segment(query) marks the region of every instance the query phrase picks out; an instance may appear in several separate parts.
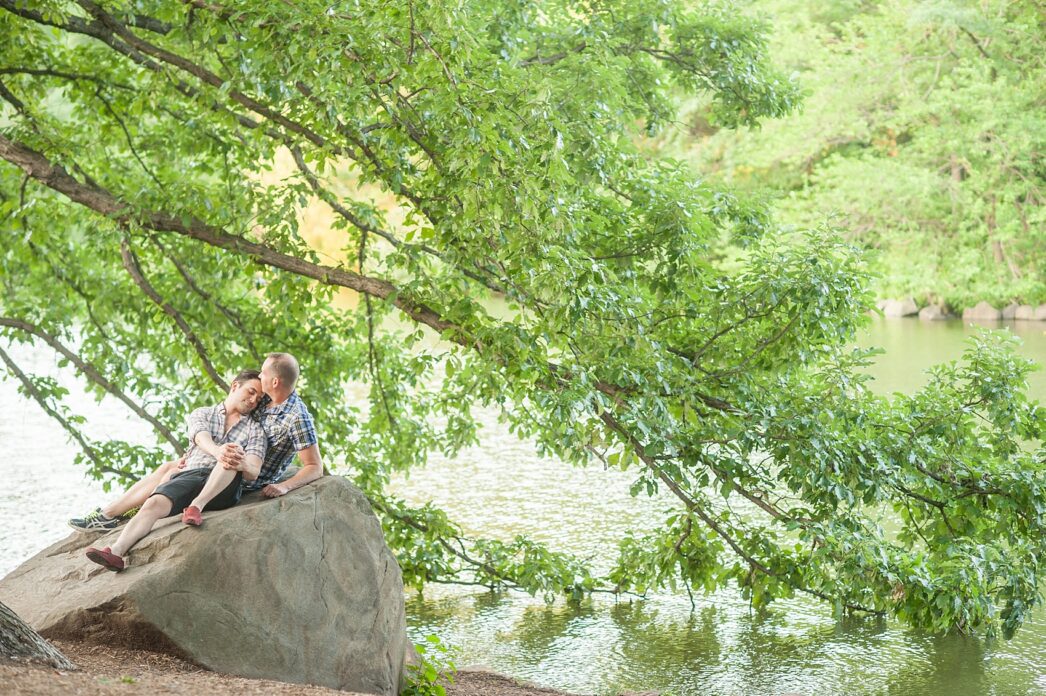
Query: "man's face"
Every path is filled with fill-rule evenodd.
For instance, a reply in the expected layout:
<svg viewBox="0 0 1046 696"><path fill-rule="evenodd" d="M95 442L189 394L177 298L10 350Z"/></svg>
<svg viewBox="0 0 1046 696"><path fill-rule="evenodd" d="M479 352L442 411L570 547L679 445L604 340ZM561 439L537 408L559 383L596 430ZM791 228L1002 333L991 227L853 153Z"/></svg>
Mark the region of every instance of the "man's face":
<svg viewBox="0 0 1046 696"><path fill-rule="evenodd" d="M275 372L273 368L271 359L266 359L263 363L260 373L260 381L263 392L273 398L273 389L275 385Z"/></svg>
<svg viewBox="0 0 1046 696"><path fill-rule="evenodd" d="M256 379L252 380L248 380L242 383L234 383L231 394L241 414L246 414L252 411L258 404L262 395L262 384L260 380Z"/></svg>

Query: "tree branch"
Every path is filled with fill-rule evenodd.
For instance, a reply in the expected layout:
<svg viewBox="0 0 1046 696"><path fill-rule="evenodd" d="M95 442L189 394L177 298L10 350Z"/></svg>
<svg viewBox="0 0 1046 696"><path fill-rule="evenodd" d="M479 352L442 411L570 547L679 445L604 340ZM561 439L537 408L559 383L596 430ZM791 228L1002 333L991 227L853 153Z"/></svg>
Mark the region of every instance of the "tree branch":
<svg viewBox="0 0 1046 696"><path fill-rule="evenodd" d="M135 283L145 295L165 312L173 320L199 357L206 373L217 386L225 392L229 390L228 384L223 380L214 367L202 343L183 317L172 305L162 298L145 277L138 260L125 237L121 242L121 254L125 268Z"/></svg>
<svg viewBox="0 0 1046 696"><path fill-rule="evenodd" d="M62 343L54 336L35 324L16 318L0 316L0 326L7 326L35 336L41 339L73 364L83 375L128 406L134 413L147 422L171 444L179 455L184 453L184 447L179 439L161 422L100 373L96 367L81 358Z"/></svg>

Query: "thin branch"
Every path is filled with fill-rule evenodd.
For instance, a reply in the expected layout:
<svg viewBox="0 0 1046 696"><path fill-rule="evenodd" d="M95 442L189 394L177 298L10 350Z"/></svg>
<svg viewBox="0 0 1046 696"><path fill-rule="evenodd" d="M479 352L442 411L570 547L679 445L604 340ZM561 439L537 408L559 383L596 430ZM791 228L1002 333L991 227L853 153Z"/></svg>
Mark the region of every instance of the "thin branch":
<svg viewBox="0 0 1046 696"><path fill-rule="evenodd" d="M300 149L296 146L290 148L294 160L299 170L303 175L313 192L335 212L359 230L363 234L371 233L384 239L398 249L417 250L433 256L442 262L447 263L440 252L426 245L411 244L401 241L388 231L367 223L339 202L336 196L322 185L315 173L309 168ZM503 294L504 290L500 284L467 269L458 268L464 275L482 284L489 289Z"/></svg>
<svg viewBox="0 0 1046 696"><path fill-rule="evenodd" d="M225 392L229 390L228 384L222 379L213 365L201 341L182 316L172 305L162 298L145 277L138 260L125 237L121 242L121 254L124 266L135 283L145 295L165 312L173 320L199 357L206 373L217 386Z"/></svg>
<svg viewBox="0 0 1046 696"><path fill-rule="evenodd" d="M134 157L145 172L158 186L161 190L165 190L165 186L147 165L138 153L134 145L132 137L125 123L110 103L102 94L102 88L100 85L94 93L117 123L123 132L129 149Z"/></svg>
<svg viewBox="0 0 1046 696"><path fill-rule="evenodd" d="M16 329L40 338L69 361L88 379L127 405L134 413L147 422L171 444L179 455L184 453L182 442L161 422L133 400L117 386L100 373L98 369L69 349L54 336L35 324L17 318L0 316L0 325Z"/></svg>
<svg viewBox="0 0 1046 696"><path fill-rule="evenodd" d="M60 424L65 431L79 444L83 452L94 463L96 470L109 473L124 477L132 476L127 472L118 470L103 464L100 459L97 452L74 425L48 403L47 399L40 392L29 377L24 373L4 350L0 347L0 359L6 366L9 372L18 378L28 395L32 397L49 416Z"/></svg>
<svg viewBox="0 0 1046 696"><path fill-rule="evenodd" d="M252 332L248 330L239 316L221 303L199 285L189 273L182 262L156 237L152 235L151 239L164 256L173 264L189 288L205 301L213 305L239 332L244 339L253 358L260 364L263 360L251 338Z"/></svg>

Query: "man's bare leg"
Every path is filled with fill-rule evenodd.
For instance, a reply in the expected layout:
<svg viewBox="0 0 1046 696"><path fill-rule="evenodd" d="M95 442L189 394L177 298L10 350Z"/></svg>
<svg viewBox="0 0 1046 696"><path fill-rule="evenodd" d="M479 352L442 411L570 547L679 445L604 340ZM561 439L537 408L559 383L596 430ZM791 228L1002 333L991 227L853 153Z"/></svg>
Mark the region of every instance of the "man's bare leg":
<svg viewBox="0 0 1046 696"><path fill-rule="evenodd" d="M170 514L173 505L171 500L162 494L149 497L141 507L140 511L123 530L111 548L88 547L85 552L88 559L112 571L123 571L127 566L124 557L131 548L143 537L149 533L156 521Z"/></svg>
<svg viewBox="0 0 1046 696"><path fill-rule="evenodd" d="M163 494L150 496L142 505L140 510L123 530L111 548L113 554L123 557L138 541L149 533L156 521L169 515L172 508L172 501Z"/></svg>
<svg viewBox="0 0 1046 696"><path fill-rule="evenodd" d="M142 507L159 485L165 482L178 471L177 466L180 460L167 461L151 473L138 481L117 499L102 509L102 513L108 518L115 518L137 507Z"/></svg>
<svg viewBox="0 0 1046 696"><path fill-rule="evenodd" d="M232 482L238 472L237 470L224 468L221 464L216 464L212 470L202 490L190 504L191 507L195 507L202 511L205 507L208 504Z"/></svg>

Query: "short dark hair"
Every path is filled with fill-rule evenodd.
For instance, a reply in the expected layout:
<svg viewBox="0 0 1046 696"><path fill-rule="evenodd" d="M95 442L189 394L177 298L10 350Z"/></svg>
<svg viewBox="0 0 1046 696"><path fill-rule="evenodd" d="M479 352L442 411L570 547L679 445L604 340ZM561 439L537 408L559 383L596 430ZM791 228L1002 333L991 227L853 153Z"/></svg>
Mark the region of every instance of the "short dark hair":
<svg viewBox="0 0 1046 696"><path fill-rule="evenodd" d="M300 372L299 366L295 357L289 353L277 352L267 354L267 359L272 361L272 365L276 375L287 388L293 388L299 376Z"/></svg>
<svg viewBox="0 0 1046 696"><path fill-rule="evenodd" d="M244 369L237 374L233 379L233 383L242 384L248 381L260 379L260 371L253 369Z"/></svg>

